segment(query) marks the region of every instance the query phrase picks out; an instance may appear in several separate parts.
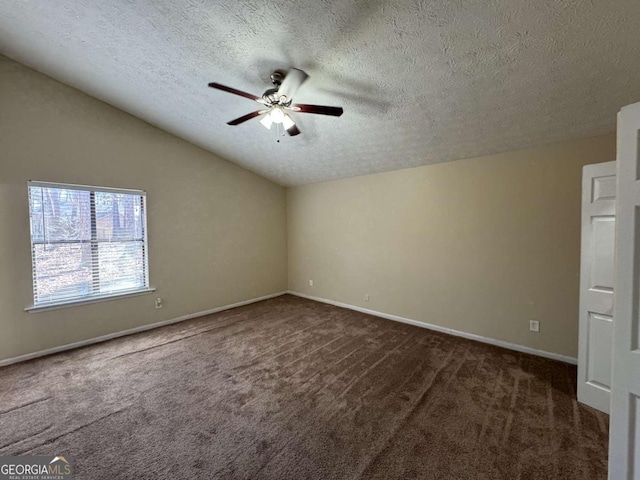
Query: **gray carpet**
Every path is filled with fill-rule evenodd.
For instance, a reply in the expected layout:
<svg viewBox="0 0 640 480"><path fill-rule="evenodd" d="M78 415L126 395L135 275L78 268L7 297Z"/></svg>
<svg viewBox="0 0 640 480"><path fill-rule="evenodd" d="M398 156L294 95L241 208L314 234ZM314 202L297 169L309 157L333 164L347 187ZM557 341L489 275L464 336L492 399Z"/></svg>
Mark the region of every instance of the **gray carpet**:
<svg viewBox="0 0 640 480"><path fill-rule="evenodd" d="M77 479L484 479L606 479L608 416L576 403L575 367L286 295L274 299L104 343L0 369L0 455L63 455L73 463Z"/></svg>

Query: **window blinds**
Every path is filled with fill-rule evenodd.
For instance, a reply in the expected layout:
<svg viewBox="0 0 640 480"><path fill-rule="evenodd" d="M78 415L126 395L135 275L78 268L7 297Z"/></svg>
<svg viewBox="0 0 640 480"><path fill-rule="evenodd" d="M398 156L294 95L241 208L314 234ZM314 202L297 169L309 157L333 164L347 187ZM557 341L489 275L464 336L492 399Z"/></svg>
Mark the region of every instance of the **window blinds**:
<svg viewBox="0 0 640 480"><path fill-rule="evenodd" d="M148 288L145 193L141 191L124 190L35 182L28 182L33 276L34 306L52 305L87 299Z"/></svg>

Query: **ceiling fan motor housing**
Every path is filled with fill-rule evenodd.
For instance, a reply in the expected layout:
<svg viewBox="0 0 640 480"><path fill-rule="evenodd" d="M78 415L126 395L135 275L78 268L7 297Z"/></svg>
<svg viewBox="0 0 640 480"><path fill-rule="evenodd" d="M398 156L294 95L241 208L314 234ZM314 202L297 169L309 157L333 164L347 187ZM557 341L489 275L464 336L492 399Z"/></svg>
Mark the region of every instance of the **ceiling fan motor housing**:
<svg viewBox="0 0 640 480"><path fill-rule="evenodd" d="M277 88L270 88L272 89L268 89L263 93L262 98L266 101L269 106L271 106L275 104L278 104L279 101L278 90Z"/></svg>
<svg viewBox="0 0 640 480"><path fill-rule="evenodd" d="M263 99L267 101L272 106L287 106L291 103L291 99L288 99L284 96L277 95L279 90L285 77L285 73L279 70L277 70L272 73L270 77L273 84L275 88L269 89L263 94Z"/></svg>

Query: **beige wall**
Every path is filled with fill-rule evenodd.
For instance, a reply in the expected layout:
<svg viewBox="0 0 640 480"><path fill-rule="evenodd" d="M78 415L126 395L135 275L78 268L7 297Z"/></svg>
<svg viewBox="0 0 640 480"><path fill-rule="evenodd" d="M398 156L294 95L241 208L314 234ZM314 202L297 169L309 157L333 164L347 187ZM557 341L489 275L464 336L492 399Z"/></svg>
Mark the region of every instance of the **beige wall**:
<svg viewBox="0 0 640 480"><path fill-rule="evenodd" d="M289 289L298 292L563 355L577 357L580 236L581 166L615 159L615 134L515 152L292 188L288 190ZM541 321L541 333L529 333L528 319ZM369 303L363 300L366 293L371 295Z"/></svg>
<svg viewBox="0 0 640 480"><path fill-rule="evenodd" d="M280 291L286 289L286 202L283 188L86 95L0 56L0 360L15 356L156 322ZM23 309L32 304L31 266L27 196L27 180L35 180L142 189L147 191L148 212L150 280L157 293L40 313L26 313ZM156 296L164 297L165 307L157 311L153 304Z"/></svg>

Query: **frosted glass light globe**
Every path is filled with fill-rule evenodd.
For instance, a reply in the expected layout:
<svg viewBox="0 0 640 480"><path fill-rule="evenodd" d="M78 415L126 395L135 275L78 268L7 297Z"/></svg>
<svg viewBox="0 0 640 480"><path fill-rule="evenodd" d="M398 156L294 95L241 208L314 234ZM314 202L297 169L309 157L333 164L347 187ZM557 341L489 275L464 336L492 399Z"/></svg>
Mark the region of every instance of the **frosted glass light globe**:
<svg viewBox="0 0 640 480"><path fill-rule="evenodd" d="M285 117L285 115L283 111L279 108L273 108L271 112L270 113L270 117L273 122L278 124L282 122Z"/></svg>

